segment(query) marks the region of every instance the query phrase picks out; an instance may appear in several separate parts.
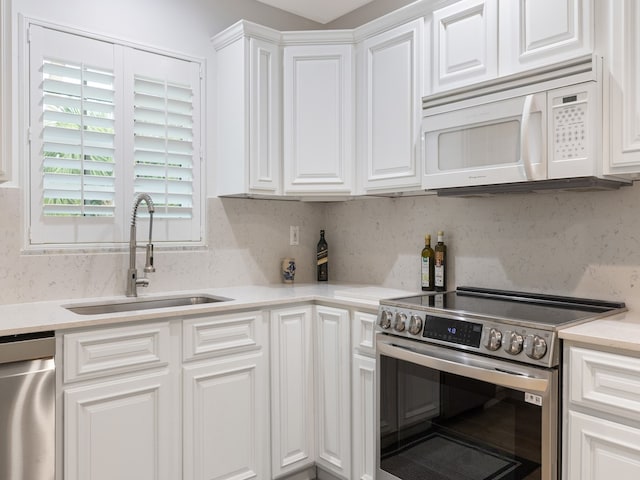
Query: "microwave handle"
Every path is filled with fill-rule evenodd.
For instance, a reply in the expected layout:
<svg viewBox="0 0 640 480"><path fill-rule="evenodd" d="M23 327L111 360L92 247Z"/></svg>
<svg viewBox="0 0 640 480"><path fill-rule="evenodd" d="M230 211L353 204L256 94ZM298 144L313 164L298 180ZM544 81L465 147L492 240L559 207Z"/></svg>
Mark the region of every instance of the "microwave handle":
<svg viewBox="0 0 640 480"><path fill-rule="evenodd" d="M546 178L543 150L544 146L544 126L540 125L539 135L533 135L533 113L538 112L542 113L541 118L544 118L545 107L539 105L541 98L546 104L546 94L531 94L526 96L523 109L521 125L521 146L522 150L521 154L526 180L540 180ZM533 162L537 160L537 164Z"/></svg>

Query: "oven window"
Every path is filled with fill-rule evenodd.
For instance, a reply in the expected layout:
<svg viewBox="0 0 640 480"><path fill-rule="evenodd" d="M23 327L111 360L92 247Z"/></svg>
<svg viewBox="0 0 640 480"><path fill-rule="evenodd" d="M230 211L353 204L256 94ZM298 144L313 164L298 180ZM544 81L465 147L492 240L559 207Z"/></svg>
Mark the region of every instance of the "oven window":
<svg viewBox="0 0 640 480"><path fill-rule="evenodd" d="M524 401L524 393L477 380L431 369L380 355L380 468L397 479L408 480L436 479L440 480L541 479L541 442L542 408Z"/></svg>

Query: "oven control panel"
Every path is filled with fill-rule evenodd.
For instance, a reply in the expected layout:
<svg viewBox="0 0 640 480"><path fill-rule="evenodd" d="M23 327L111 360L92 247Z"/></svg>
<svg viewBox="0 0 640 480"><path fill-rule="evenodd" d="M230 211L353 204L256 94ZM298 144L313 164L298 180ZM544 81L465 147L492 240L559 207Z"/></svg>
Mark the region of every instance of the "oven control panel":
<svg viewBox="0 0 640 480"><path fill-rule="evenodd" d="M397 307L381 306L378 313L377 330L384 333L471 351L486 355L541 366L550 367L558 365L558 357L555 332L484 320L476 320L438 313L434 314Z"/></svg>

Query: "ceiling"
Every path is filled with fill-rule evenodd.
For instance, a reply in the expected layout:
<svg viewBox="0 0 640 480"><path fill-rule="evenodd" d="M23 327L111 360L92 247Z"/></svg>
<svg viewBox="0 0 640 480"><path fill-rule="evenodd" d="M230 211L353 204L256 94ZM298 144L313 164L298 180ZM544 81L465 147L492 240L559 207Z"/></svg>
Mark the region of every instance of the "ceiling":
<svg viewBox="0 0 640 480"><path fill-rule="evenodd" d="M374 0L257 0L260 2L317 22L323 24L325 24L373 1Z"/></svg>

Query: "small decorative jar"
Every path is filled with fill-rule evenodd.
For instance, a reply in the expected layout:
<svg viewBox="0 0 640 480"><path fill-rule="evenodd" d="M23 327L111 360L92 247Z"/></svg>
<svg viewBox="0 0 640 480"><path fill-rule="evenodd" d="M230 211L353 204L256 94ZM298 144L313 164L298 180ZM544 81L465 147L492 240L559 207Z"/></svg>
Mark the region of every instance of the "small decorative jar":
<svg viewBox="0 0 640 480"><path fill-rule="evenodd" d="M294 282L295 273L296 267L294 258L285 258L282 260L281 269L283 282L289 284Z"/></svg>

